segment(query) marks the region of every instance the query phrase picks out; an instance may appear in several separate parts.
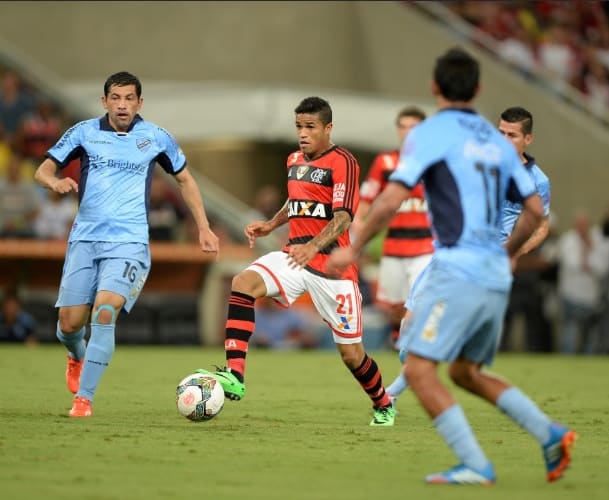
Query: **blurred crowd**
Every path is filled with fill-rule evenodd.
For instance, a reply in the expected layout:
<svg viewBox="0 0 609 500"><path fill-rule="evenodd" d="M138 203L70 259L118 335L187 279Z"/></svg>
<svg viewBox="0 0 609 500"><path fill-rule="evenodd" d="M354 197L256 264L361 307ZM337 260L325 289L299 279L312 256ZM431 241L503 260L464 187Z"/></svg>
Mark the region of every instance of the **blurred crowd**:
<svg viewBox="0 0 609 500"><path fill-rule="evenodd" d="M498 42L498 55L528 76L538 71L545 72L550 78L551 84L561 91L568 87L580 92L592 113L605 118L609 112L609 2L581 0L561 1L446 1L446 6L476 28L474 38L481 34L488 35Z"/></svg>

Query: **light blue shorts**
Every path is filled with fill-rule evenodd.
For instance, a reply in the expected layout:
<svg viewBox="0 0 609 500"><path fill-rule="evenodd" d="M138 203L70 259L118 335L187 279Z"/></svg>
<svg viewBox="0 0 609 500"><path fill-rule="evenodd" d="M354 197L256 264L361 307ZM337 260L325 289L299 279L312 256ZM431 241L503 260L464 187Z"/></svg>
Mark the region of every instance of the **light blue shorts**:
<svg viewBox="0 0 609 500"><path fill-rule="evenodd" d="M492 364L500 339L504 315L508 302L508 292L492 290L459 278L445 269L432 265L425 270L426 275L419 285L411 319L402 335L403 341L400 347L419 356L440 362L451 362L460 356L474 363Z"/></svg>
<svg viewBox="0 0 609 500"><path fill-rule="evenodd" d="M126 301L123 309L128 313L137 300L146 281L150 268L151 260L149 246L142 243L120 243L75 241L68 244L56 307L61 307L88 304L93 304L97 293L103 290L112 292L124 297Z"/></svg>

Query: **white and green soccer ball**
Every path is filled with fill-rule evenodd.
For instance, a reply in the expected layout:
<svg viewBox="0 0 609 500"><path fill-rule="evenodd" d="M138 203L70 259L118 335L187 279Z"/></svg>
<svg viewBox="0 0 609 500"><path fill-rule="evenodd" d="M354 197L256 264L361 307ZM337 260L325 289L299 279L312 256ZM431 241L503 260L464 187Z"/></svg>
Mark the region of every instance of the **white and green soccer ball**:
<svg viewBox="0 0 609 500"><path fill-rule="evenodd" d="M219 381L213 375L194 373L189 375L180 381L176 389L176 405L179 413L188 419L197 422L209 420L216 416L222 409L224 404L225 398L224 392Z"/></svg>

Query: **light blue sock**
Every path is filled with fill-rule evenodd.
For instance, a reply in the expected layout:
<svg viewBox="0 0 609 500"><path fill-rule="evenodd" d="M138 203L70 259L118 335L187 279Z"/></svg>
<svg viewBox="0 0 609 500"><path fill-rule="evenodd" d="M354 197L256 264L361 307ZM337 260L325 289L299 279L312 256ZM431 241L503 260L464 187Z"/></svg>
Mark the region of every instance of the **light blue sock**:
<svg viewBox="0 0 609 500"><path fill-rule="evenodd" d="M529 397L524 394L516 387L510 387L501 394L497 400L496 406L516 423L526 430L538 440L540 444L544 445L550 438L550 430L552 423L551 419L544 413L539 408Z"/></svg>
<svg viewBox="0 0 609 500"><path fill-rule="evenodd" d="M478 443L460 406L456 404L446 410L434 419L433 423L437 430L458 458L460 462L468 467L478 470L484 469L489 463L489 461Z"/></svg>
<svg viewBox="0 0 609 500"><path fill-rule="evenodd" d="M385 389L387 393L396 398L403 392L408 388L408 382L401 371L400 373L389 386Z"/></svg>
<svg viewBox="0 0 609 500"><path fill-rule="evenodd" d="M73 334L64 334L60 329L59 322L57 322L56 335L59 340L67 349L70 356L74 359L79 360L84 359L86 347L86 342L84 338L86 331L85 327Z"/></svg>
<svg viewBox="0 0 609 500"><path fill-rule="evenodd" d="M114 351L115 343L115 324L100 324L92 323L90 339L86 351L85 360L81 373L79 389L77 395L92 401L93 397L102 375L107 367Z"/></svg>

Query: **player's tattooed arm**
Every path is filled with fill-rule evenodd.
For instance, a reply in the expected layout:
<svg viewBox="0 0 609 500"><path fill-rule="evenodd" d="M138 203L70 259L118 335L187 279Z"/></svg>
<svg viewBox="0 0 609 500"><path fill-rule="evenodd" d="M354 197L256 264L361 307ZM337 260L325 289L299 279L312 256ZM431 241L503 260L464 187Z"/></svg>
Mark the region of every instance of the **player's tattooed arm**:
<svg viewBox="0 0 609 500"><path fill-rule="evenodd" d="M322 231L309 242L316 247L318 251L326 247L332 243L349 228L352 220L350 214L346 210L341 210L334 212L333 217Z"/></svg>

